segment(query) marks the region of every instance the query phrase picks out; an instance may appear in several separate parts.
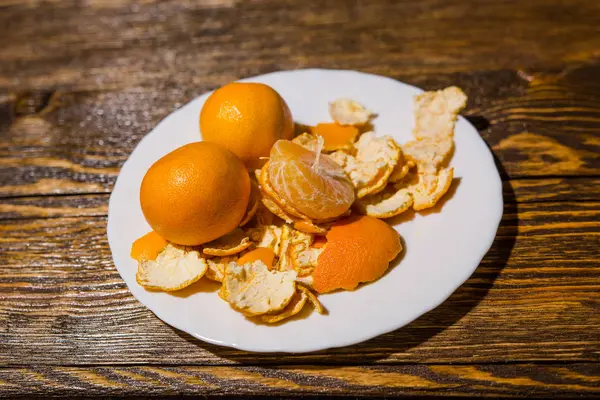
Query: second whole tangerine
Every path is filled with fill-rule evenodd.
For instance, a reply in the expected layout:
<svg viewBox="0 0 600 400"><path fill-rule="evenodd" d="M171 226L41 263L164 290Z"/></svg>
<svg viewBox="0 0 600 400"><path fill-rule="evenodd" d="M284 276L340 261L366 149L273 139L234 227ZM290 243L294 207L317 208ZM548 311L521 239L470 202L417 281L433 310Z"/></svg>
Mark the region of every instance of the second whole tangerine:
<svg viewBox="0 0 600 400"><path fill-rule="evenodd" d="M283 98L270 86L260 83L235 82L226 85L213 92L206 101L202 108L200 115L200 130L204 140L222 145L235 153L244 163L249 168L260 168L264 163L263 158L268 157L271 148L278 139L292 139L294 132L294 124L290 110Z"/></svg>
<svg viewBox="0 0 600 400"><path fill-rule="evenodd" d="M223 147L213 143L195 142L183 146L164 156L150 167L143 179L140 191L140 203L145 218L154 231L167 240L177 244L190 246L199 245L216 239L234 230L240 223L245 215L249 200L251 188L249 175L243 164L235 154Z"/></svg>

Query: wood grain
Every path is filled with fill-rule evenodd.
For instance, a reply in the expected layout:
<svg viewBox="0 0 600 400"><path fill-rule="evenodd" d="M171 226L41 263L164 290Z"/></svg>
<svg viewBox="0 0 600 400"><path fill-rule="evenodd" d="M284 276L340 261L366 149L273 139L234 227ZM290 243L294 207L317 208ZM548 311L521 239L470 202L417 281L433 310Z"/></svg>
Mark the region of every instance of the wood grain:
<svg viewBox="0 0 600 400"><path fill-rule="evenodd" d="M0 369L0 387L6 395L13 396L23 395L64 396L184 395L199 396L224 395L263 396L318 395L387 396L394 395L427 396L443 394L447 396L526 396L532 398L561 398L565 397L594 398L600 395L600 381L597 364L575 363L571 364L523 364L462 366L456 365L389 366L361 367L348 366L335 368L309 365L276 367L172 366L92 367L32 367L9 369Z"/></svg>
<svg viewBox="0 0 600 400"><path fill-rule="evenodd" d="M600 7L596 2L584 0L560 1L506 2L445 0L373 1L325 1L299 2L292 0L176 2L148 1L132 4L127 0L86 2L68 1L51 1L38 8L39 1L11 1L0 12L0 26L4 26L0 88L7 90L43 90L57 86L77 90L92 90L150 85L194 87L200 85L216 86L240 77L272 71L315 66L356 69L388 75L401 72L405 75L441 74L466 71L548 66L585 61L598 54Z"/></svg>
<svg viewBox="0 0 600 400"><path fill-rule="evenodd" d="M289 395L522 397L600 397L600 83L600 2L587 0L477 1L447 0L313 0L99 1L55 0L0 0L0 293L0 397L200 395L285 396ZM352 69L384 75L431 90L457 84L470 96L465 114L493 151L504 183L505 214L494 244L473 276L441 306L399 330L355 346L302 355L259 355L208 345L162 323L132 297L112 264L106 238L107 203L118 172L136 144L163 118L202 93L239 78L275 71L311 67Z"/></svg>
<svg viewBox="0 0 600 400"><path fill-rule="evenodd" d="M109 193L99 193L97 194L52 195L36 196L20 196L3 198L0 204L0 220L10 219L52 218L93 216L98 217L108 215ZM505 181L503 193L505 203L559 202L564 201L600 201L600 178L536 178Z"/></svg>
<svg viewBox="0 0 600 400"><path fill-rule="evenodd" d="M119 92L52 93L39 112L10 118L7 133L0 138L0 197L10 196L109 192L123 163L140 139L157 123L176 108L203 92L205 88L187 89L184 94L179 87L165 90L153 87L125 89ZM593 121L600 120L600 108L592 104L600 104L600 86L594 87L587 84L589 77L583 72L600 74L600 64L594 66L558 72L550 78L547 74L525 79L515 72L507 71L455 74L431 78L426 76L408 81L431 89L453 84L461 86L470 96L470 103L465 115L479 128L482 136L492 148L503 169L504 179L524 177L598 176L600 172L599 142L600 126ZM3 105L13 110L19 102L27 102L23 97L16 97Z"/></svg>
<svg viewBox="0 0 600 400"><path fill-rule="evenodd" d="M133 298L113 266L106 239L105 217L73 217L1 221L0 226L2 251L0 256L0 363L4 365L125 364L203 364L210 365L244 363L258 364L325 363L333 364L442 363L500 362L504 360L531 362L540 360L596 362L600 359L600 262L600 202L543 202L506 205L504 217L494 245L473 276L442 306L402 329L356 346L305 355L257 355L205 344L165 325Z"/></svg>
<svg viewBox="0 0 600 400"><path fill-rule="evenodd" d="M7 132L0 137L0 196L110 192L120 167L140 139L168 114L202 93L237 78L261 73L312 66L355 69L387 75L431 90L456 83L471 97L465 114L474 122L504 168L506 177L600 175L599 141L600 87L595 79L600 73L599 52L600 6L590 1L541 1L517 5L512 2L482 2L480 8L458 0L346 2L325 1L314 3L270 1L244 2L226 0L203 3L148 2L132 5L124 1L90 3L86 8L77 2L51 2L37 9L30 3L8 3L0 14L0 26L9 26L3 37L7 44L0 51L0 129ZM469 15L469 24L461 22Z"/></svg>

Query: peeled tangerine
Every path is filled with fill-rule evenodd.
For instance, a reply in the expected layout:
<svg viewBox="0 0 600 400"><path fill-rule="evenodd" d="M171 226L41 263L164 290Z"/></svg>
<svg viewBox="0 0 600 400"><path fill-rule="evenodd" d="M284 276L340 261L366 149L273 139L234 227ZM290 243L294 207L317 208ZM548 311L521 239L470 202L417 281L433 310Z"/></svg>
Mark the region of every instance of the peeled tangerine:
<svg viewBox="0 0 600 400"><path fill-rule="evenodd" d="M329 231L326 236L327 242L317 261L317 265L312 274L312 287L321 294L339 289L354 290L360 283L373 281L381 277L389 269L389 264L402 250L400 236L394 229L384 222L370 216L356 216L337 222Z"/></svg>
<svg viewBox="0 0 600 400"><path fill-rule="evenodd" d="M270 185L282 202L288 204L300 213L312 220L325 220L337 217L345 213L355 200L354 187L342 168L334 161L329 156L312 151L288 140L278 140L271 150L269 162L266 166Z"/></svg>

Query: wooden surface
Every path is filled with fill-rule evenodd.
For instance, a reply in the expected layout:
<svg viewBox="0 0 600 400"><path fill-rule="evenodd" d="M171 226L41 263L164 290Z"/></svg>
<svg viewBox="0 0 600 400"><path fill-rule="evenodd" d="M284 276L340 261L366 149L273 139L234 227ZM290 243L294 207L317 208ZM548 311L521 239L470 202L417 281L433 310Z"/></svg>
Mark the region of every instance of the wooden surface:
<svg viewBox="0 0 600 400"><path fill-rule="evenodd" d="M414 396L599 397L600 389L600 2L585 0L475 1L451 0L361 1L247 1L225 0L164 2L147 0L50 1L0 0L0 396L144 395L401 395ZM200 94L235 79L267 72L307 67L346 68L382 74L431 90L455 83L470 96L466 114L495 153L504 182L505 213L495 243L473 276L437 309L397 331L351 347L300 355L253 354L205 344L160 322L132 297L113 266L106 238L107 201L119 169L139 140L166 115Z"/></svg>

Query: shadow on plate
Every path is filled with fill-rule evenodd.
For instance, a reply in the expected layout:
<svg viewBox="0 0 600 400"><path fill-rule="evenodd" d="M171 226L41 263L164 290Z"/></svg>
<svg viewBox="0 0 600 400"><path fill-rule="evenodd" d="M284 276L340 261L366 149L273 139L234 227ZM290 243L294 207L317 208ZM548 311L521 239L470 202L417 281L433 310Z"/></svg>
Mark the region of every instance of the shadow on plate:
<svg viewBox="0 0 600 400"><path fill-rule="evenodd" d="M207 293L218 292L221 286L221 283L211 281L205 278L203 278L191 285L185 288L171 293L171 295L178 297L185 298L190 296L196 293Z"/></svg>
<svg viewBox="0 0 600 400"><path fill-rule="evenodd" d="M388 358L396 353L401 360L402 354L430 340L458 322L482 301L493 286L495 280L507 263L515 244L518 226L518 210L513 190L507 175L497 158L496 163L504 184L504 200L510 204L505 204L505 211L492 246L473 275L450 296L444 303L405 326L397 330L356 345L326 350L305 354L253 353L212 345L196 339L185 333L172 328L180 337L202 348L218 357L226 358L237 363L272 364L317 363L322 365L329 364L365 364Z"/></svg>

